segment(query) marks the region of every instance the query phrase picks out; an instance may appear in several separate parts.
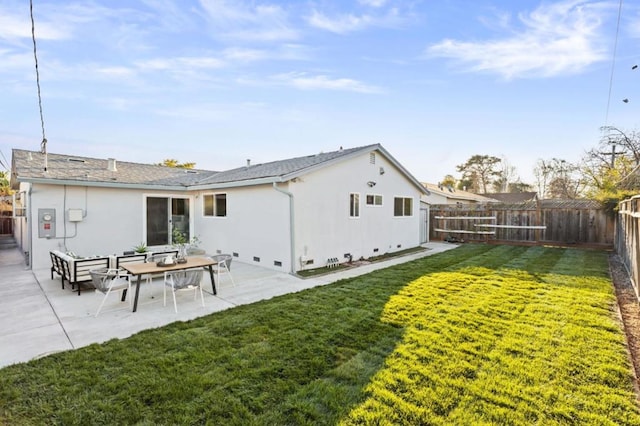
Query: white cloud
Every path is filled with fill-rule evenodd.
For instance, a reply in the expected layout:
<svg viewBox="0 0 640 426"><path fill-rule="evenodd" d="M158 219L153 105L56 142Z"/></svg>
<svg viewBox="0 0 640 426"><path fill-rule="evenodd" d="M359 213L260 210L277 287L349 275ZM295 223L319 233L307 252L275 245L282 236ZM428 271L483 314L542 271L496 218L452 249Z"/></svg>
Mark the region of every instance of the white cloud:
<svg viewBox="0 0 640 426"><path fill-rule="evenodd" d="M228 48L223 51L223 56L229 60L239 62L253 62L262 60L269 59L270 56L268 52L264 50L247 48L237 47Z"/></svg>
<svg viewBox="0 0 640 426"><path fill-rule="evenodd" d="M230 119L234 114L231 109L231 105L222 105L207 103L197 103L199 104L194 104L179 106L170 106L157 109L154 112L159 115L179 119L191 121L220 121Z"/></svg>
<svg viewBox="0 0 640 426"><path fill-rule="evenodd" d="M387 1L385 0L358 0L359 3L368 6L372 7L377 8L381 7L385 5Z"/></svg>
<svg viewBox="0 0 640 426"><path fill-rule="evenodd" d="M28 69L34 69L34 58L32 53L26 53L23 51L18 51L11 49L4 49L0 48L0 72L8 71L10 70L22 72Z"/></svg>
<svg viewBox="0 0 640 426"><path fill-rule="evenodd" d="M314 9L310 16L307 17L307 23L313 27L339 34L344 34L362 30L373 27L398 27L405 21L401 15L399 9L392 8L385 11L374 14L340 14L331 16Z"/></svg>
<svg viewBox="0 0 640 426"><path fill-rule="evenodd" d="M134 74L133 70L129 68L120 66L111 66L107 67L98 67L95 72L107 77L116 79L127 78L132 77Z"/></svg>
<svg viewBox="0 0 640 426"><path fill-rule="evenodd" d="M0 39L2 39L13 42L26 39L31 39L32 35L31 30L31 23L29 15L24 13L20 14L16 11L0 7ZM36 39L55 40L59 40L69 38L70 34L67 25L58 23L51 22L47 19L35 22L35 29Z"/></svg>
<svg viewBox="0 0 640 426"><path fill-rule="evenodd" d="M522 27L519 31L512 30L512 35L506 38L479 42L468 42L448 39L427 48L427 55L455 59L469 71L483 71L497 73L507 78L549 76L578 73L591 64L607 59L600 30L606 5L602 3L574 0L543 5L529 14L518 14L518 19ZM501 16L501 24L508 25L507 21Z"/></svg>
<svg viewBox="0 0 640 426"><path fill-rule="evenodd" d="M176 32L184 31L185 28L193 27L193 26L198 24L193 20L196 16L193 10L185 8L184 2L176 2L172 0L141 0L149 9L153 11L153 21L158 24L163 28L169 31Z"/></svg>
<svg viewBox="0 0 640 426"><path fill-rule="evenodd" d="M368 85L356 80L345 78L331 78L325 75L319 75L311 76L305 73L287 73L277 75L271 78L275 81L293 87L304 90L322 90L345 91L363 93L369 94L382 93L382 89Z"/></svg>
<svg viewBox="0 0 640 426"><path fill-rule="evenodd" d="M299 38L298 32L290 25L287 11L278 5L262 4L255 5L239 1L228 2L224 0L200 0L200 4L205 12L208 19L215 28L214 36L235 39L261 41L271 41L290 40Z"/></svg>
<svg viewBox="0 0 640 426"><path fill-rule="evenodd" d="M309 24L314 27L339 34L344 34L365 28L373 24L373 18L367 15L357 16L349 14L336 17L329 17L315 10L308 19Z"/></svg>
<svg viewBox="0 0 640 426"><path fill-rule="evenodd" d="M204 56L206 57L188 57L166 58L158 58L140 61L135 64L140 71L166 71L178 73L184 73L190 71L222 68L225 66L225 62L216 58Z"/></svg>

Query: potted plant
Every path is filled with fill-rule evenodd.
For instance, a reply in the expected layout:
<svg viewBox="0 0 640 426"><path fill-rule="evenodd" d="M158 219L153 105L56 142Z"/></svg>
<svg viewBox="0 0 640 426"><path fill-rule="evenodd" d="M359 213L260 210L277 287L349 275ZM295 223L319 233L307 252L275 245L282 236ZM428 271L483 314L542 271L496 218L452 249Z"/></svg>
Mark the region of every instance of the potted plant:
<svg viewBox="0 0 640 426"><path fill-rule="evenodd" d="M178 229L174 227L172 231L172 246L178 249L177 261L180 263L185 262L186 255L188 250L190 246L195 245L199 242L199 238L195 237L188 239L185 234Z"/></svg>
<svg viewBox="0 0 640 426"><path fill-rule="evenodd" d="M149 250L148 249L147 245L143 242L142 242L132 248L135 253L145 253Z"/></svg>

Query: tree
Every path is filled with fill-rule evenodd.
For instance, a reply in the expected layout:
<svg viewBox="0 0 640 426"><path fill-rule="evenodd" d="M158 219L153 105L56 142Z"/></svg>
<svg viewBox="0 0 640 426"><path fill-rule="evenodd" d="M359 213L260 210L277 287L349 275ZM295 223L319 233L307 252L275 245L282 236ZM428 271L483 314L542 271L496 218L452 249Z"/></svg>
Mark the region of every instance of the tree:
<svg viewBox="0 0 640 426"><path fill-rule="evenodd" d="M0 195L11 195L12 191L11 190L7 172L0 171Z"/></svg>
<svg viewBox="0 0 640 426"><path fill-rule="evenodd" d="M194 168L196 163L194 162L179 163L179 161L175 159L164 159L163 162L156 164L158 165L175 168L193 169Z"/></svg>
<svg viewBox="0 0 640 426"><path fill-rule="evenodd" d="M602 159L609 158L611 167L615 168L615 159L619 156L630 158L634 166L640 165L640 134L634 130L625 132L613 126L606 126L601 128L604 134L601 138L598 150L597 156Z"/></svg>
<svg viewBox="0 0 640 426"><path fill-rule="evenodd" d="M461 181L468 181L470 184L468 190L475 193L487 193L487 189L491 186L495 179L495 178L500 176L501 172L497 169L501 159L497 157L485 155L474 155L464 164L456 166L457 171L462 173L462 177Z"/></svg>
<svg viewBox="0 0 640 426"><path fill-rule="evenodd" d="M534 168L534 175L536 179L537 188L538 196L543 199L547 198L547 194L549 183L553 175L554 171L553 164L553 160L538 159Z"/></svg>
<svg viewBox="0 0 640 426"><path fill-rule="evenodd" d="M601 127L603 134L598 145L585 154L580 165L580 170L586 189L585 193L589 197L601 201L607 210L614 212L619 202L624 199L636 194L640 191L640 135L636 130L624 131L613 126Z"/></svg>
<svg viewBox="0 0 640 426"><path fill-rule="evenodd" d="M537 179L538 193L541 198L576 199L582 194L583 181L578 174L580 170L579 166L566 161L563 159L553 158L549 160L539 159L534 169L534 173Z"/></svg>
<svg viewBox="0 0 640 426"><path fill-rule="evenodd" d="M508 192L513 193L520 193L532 191L533 188L532 185L520 181L516 181L518 182L509 183L508 190Z"/></svg>
<svg viewBox="0 0 640 426"><path fill-rule="evenodd" d="M612 126L602 127L603 134L598 146L587 152L583 159L581 166L581 171L586 183L589 196L597 198L604 193L608 197L620 191L631 191L640 189L640 180L638 176L638 169L640 165L640 134L636 131L630 131L626 132Z"/></svg>
<svg viewBox="0 0 640 426"><path fill-rule="evenodd" d="M457 189L460 190L466 191L470 191L473 185L473 184L472 180L468 179L459 179L458 182Z"/></svg>
<svg viewBox="0 0 640 426"><path fill-rule="evenodd" d="M499 164L499 174L496 179L493 183L494 192L523 192L521 191L511 191L512 185L514 183L520 182L520 178L517 174L516 168L509 163L506 158L503 157Z"/></svg>
<svg viewBox="0 0 640 426"><path fill-rule="evenodd" d="M451 175L449 174L445 176L441 182L441 184L443 187L450 188L455 188L456 184L456 179Z"/></svg>

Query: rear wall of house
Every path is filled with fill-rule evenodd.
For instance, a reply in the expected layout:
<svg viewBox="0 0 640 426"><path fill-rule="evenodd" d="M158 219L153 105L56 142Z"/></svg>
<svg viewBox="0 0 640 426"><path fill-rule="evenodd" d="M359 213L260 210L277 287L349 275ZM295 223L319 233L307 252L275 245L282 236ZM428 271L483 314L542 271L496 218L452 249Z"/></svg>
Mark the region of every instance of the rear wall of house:
<svg viewBox="0 0 640 426"><path fill-rule="evenodd" d="M377 153L372 157L368 153L349 160L324 168L297 179L289 185L294 196L296 209L295 221L297 270L325 266L330 258L343 262L348 260L347 254L356 260L398 251L417 246L420 240L419 213L421 192L391 163ZM409 198L413 199L411 216L394 216L394 201L395 197ZM350 194L359 194L359 214L356 218L350 215ZM367 195L382 196L382 205L367 205ZM313 260L312 264L302 265L301 256Z"/></svg>
<svg viewBox="0 0 640 426"><path fill-rule="evenodd" d="M196 235L200 241L198 246L210 254L230 254L239 261L285 272L290 272L289 201L286 195L276 191L271 185L256 185L256 186L203 191L197 193L194 214ZM206 194L226 194L226 216L203 216L203 199Z"/></svg>
<svg viewBox="0 0 640 426"><path fill-rule="evenodd" d="M49 250L59 250L65 252L71 251L80 256L121 254L144 241L145 206L144 205L145 195L170 196L175 194L170 192L126 189L116 189L96 187L82 187L38 184L33 186L31 197L32 220L30 225L32 242L32 269L38 269L50 266ZM40 238L38 232L38 209L55 209L55 236L50 238ZM68 221L68 210L81 210L82 220L75 222ZM185 196L184 192L180 194L181 198Z"/></svg>

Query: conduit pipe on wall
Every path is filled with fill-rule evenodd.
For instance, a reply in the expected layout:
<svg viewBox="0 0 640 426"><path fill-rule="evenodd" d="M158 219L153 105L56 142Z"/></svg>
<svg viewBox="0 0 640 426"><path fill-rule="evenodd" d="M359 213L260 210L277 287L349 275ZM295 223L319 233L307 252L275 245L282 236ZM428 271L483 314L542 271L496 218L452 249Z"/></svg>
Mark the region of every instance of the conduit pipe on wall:
<svg viewBox="0 0 640 426"><path fill-rule="evenodd" d="M28 268L32 270L33 260L33 244L32 237L33 233L31 227L33 226L32 215L32 185L33 184L29 183L29 189L28 189L26 218L27 218L26 224L27 232L27 241L28 253L26 261L28 262ZM24 246L22 246L22 250L24 254ZM20 239L23 239L22 235Z"/></svg>
<svg viewBox="0 0 640 426"><path fill-rule="evenodd" d="M273 188L277 191L286 195L289 197L290 223L290 257L291 255L290 264L290 273L295 275L295 267L294 269L295 261L295 252L294 215L294 201L293 194L290 192L282 189L278 187L276 182L273 182Z"/></svg>

